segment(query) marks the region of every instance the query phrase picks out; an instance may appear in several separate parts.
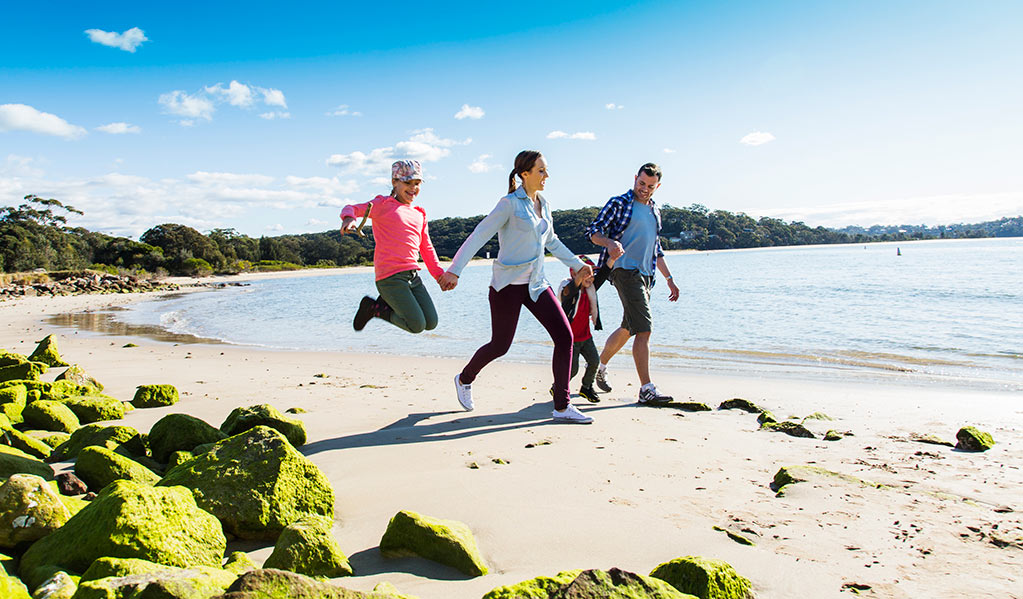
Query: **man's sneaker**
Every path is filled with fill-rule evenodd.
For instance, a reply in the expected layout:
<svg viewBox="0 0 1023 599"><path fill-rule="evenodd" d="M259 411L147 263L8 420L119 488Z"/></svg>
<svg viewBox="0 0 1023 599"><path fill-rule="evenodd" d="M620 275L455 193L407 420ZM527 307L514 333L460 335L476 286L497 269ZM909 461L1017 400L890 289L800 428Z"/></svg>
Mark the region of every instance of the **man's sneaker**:
<svg viewBox="0 0 1023 599"><path fill-rule="evenodd" d="M610 392L612 388L607 380L606 369L598 369L596 375L595 382L598 388L604 392Z"/></svg>
<svg viewBox="0 0 1023 599"><path fill-rule="evenodd" d="M579 393L580 396L586 400L591 403L599 403L600 400L595 391L592 387L581 387Z"/></svg>
<svg viewBox="0 0 1023 599"><path fill-rule="evenodd" d="M360 303L360 304L353 321L353 327L355 331L362 331L366 325L374 315L377 304L375 300L368 296L364 296Z"/></svg>
<svg viewBox="0 0 1023 599"><path fill-rule="evenodd" d="M552 413L553 420L558 423L577 424L589 424L593 422L593 418L582 413L572 405L570 403L567 408L563 411L554 410Z"/></svg>
<svg viewBox="0 0 1023 599"><path fill-rule="evenodd" d="M652 383L645 385L640 389L638 402L642 404L662 404L669 403L674 400L672 396L664 395L660 394Z"/></svg>
<svg viewBox="0 0 1023 599"><path fill-rule="evenodd" d="M457 396L459 402L464 411L472 411L474 407L471 391L471 384L463 384L460 380L460 373L455 375L454 380Z"/></svg>

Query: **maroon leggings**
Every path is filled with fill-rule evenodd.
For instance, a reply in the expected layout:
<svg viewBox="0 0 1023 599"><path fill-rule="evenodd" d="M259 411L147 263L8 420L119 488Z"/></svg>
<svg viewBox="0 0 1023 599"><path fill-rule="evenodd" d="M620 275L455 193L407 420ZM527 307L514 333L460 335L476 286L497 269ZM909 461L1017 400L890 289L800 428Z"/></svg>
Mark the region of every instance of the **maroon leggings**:
<svg viewBox="0 0 1023 599"><path fill-rule="evenodd" d="M490 342L479 348L460 374L461 383L471 384L483 367L508 352L514 337L521 308L525 306L548 332L554 344L552 367L554 378L554 404L556 409L563 410L569 405L569 385L571 366L573 338L569 322L550 286L534 302L529 296L527 284L507 286L500 291L489 288L489 300L491 308L492 336Z"/></svg>

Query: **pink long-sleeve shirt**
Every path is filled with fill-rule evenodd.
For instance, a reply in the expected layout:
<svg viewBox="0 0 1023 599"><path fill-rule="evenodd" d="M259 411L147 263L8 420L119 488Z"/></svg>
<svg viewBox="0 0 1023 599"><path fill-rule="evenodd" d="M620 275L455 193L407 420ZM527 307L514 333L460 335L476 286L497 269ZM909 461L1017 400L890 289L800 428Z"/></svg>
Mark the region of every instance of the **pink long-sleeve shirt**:
<svg viewBox="0 0 1023 599"><path fill-rule="evenodd" d="M425 211L422 207L404 204L389 196L378 196L369 202L344 206L340 215L342 219L347 217L360 218L366 213L368 206L373 205L370 215L375 243L374 259L375 279L380 280L400 272L411 270L420 270L419 263L420 254L429 272L435 279L439 279L444 272L439 263L439 259L430 239Z"/></svg>

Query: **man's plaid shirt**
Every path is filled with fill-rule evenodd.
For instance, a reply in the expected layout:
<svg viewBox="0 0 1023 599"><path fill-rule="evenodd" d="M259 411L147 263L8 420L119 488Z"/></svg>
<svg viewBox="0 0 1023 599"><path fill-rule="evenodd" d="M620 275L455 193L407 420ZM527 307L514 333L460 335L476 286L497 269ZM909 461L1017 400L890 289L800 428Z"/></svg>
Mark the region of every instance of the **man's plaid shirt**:
<svg viewBox="0 0 1023 599"><path fill-rule="evenodd" d="M619 241L631 220L634 201L633 190L630 189L624 194L610 198L586 230L587 238L599 232L612 240ZM657 225L657 233L653 255L651 272L656 273L656 259L664 255L661 247L659 235L661 226L661 218L660 211L652 197L650 201ZM608 248L602 248L598 263L598 269L604 265L608 258ZM652 277L651 286L653 286L656 277Z"/></svg>

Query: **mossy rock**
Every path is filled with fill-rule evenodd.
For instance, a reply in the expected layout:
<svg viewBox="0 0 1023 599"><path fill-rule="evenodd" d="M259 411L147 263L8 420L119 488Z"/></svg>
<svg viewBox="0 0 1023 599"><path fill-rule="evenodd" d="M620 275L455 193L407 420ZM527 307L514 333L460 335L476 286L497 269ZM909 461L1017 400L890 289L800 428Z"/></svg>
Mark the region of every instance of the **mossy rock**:
<svg viewBox="0 0 1023 599"><path fill-rule="evenodd" d="M19 364L28 361L27 356L3 350L0 350L0 367Z"/></svg>
<svg viewBox="0 0 1023 599"><path fill-rule="evenodd" d="M712 408L705 403L701 402L690 401L688 402L671 402L668 406L687 412L699 412L712 411Z"/></svg>
<svg viewBox="0 0 1023 599"><path fill-rule="evenodd" d="M986 451L994 447L995 442L990 434L971 426L960 428L956 436L958 442L954 448L964 451L975 452L981 452Z"/></svg>
<svg viewBox="0 0 1023 599"><path fill-rule="evenodd" d="M362 592L348 589L327 581L322 581L292 572L273 569L259 569L242 574L231 584L226 593L216 599L395 599L393 595L389 595L373 592Z"/></svg>
<svg viewBox="0 0 1023 599"><path fill-rule="evenodd" d="M4 599L32 599L30 594L24 583L16 577L4 575L0 574L0 596Z"/></svg>
<svg viewBox="0 0 1023 599"><path fill-rule="evenodd" d="M49 461L57 461L75 459L84 447L97 446L113 450L122 446L133 455L144 455L146 451L141 435L137 430L129 426L119 425L106 426L101 424L88 424L75 431L66 442L56 448L51 456Z"/></svg>
<svg viewBox="0 0 1023 599"><path fill-rule="evenodd" d="M802 419L803 421L810 420L829 421L833 421L834 419L826 414L822 412L815 412L807 416Z"/></svg>
<svg viewBox="0 0 1023 599"><path fill-rule="evenodd" d="M45 459L51 455L53 450L50 446L39 440L9 426L6 422L0 421L0 443L26 453L36 458Z"/></svg>
<svg viewBox="0 0 1023 599"><path fill-rule="evenodd" d="M723 402L719 405L718 410L722 410L737 409L756 414L764 412L764 409L754 403L742 398L733 398Z"/></svg>
<svg viewBox="0 0 1023 599"><path fill-rule="evenodd" d="M374 586L373 591L375 593L384 595L391 599L419 599L418 597L402 593L391 583L386 581L383 581Z"/></svg>
<svg viewBox="0 0 1023 599"><path fill-rule="evenodd" d="M696 556L685 556L659 565L651 572L650 576L664 580L676 589L703 599L754 599L750 582L738 574L732 566L724 561Z"/></svg>
<svg viewBox="0 0 1023 599"><path fill-rule="evenodd" d="M25 546L49 534L66 523L71 518L71 513L61 500L60 495L41 477L29 474L13 474L0 487L0 548L13 549Z"/></svg>
<svg viewBox="0 0 1023 599"><path fill-rule="evenodd" d="M285 527L278 539L270 556L265 560L263 567L290 571L317 578L334 578L353 575L352 569L347 558L334 538L332 530L333 521L324 517L307 515Z"/></svg>
<svg viewBox="0 0 1023 599"><path fill-rule="evenodd" d="M164 407L173 405L179 401L179 392L175 386L168 384L156 384L152 385L142 385L137 387L134 397L130 403L137 408L147 408Z"/></svg>
<svg viewBox="0 0 1023 599"><path fill-rule="evenodd" d="M843 434L837 431L829 429L824 435L823 438L826 441L836 441L840 440L844 438Z"/></svg>
<svg viewBox="0 0 1023 599"><path fill-rule="evenodd" d="M174 451L167 459L167 463L166 472L168 472L175 467L184 463L194 458L195 457L193 453L188 451Z"/></svg>
<svg viewBox="0 0 1023 599"><path fill-rule="evenodd" d="M40 585L32 594L33 599L72 599L77 591L79 581L78 577L63 571L57 571Z"/></svg>
<svg viewBox="0 0 1023 599"><path fill-rule="evenodd" d="M801 424L790 421L784 421L782 422L766 422L761 425L760 430L784 433L790 436L814 439L817 437L812 432Z"/></svg>
<svg viewBox="0 0 1023 599"><path fill-rule="evenodd" d="M86 582L105 578L129 576L154 572L167 569L168 566L137 558L100 557L94 561L81 576L80 582Z"/></svg>
<svg viewBox="0 0 1023 599"><path fill-rule="evenodd" d="M108 577L81 582L75 599L209 599L220 596L236 579L235 574L216 568L201 566L182 568L160 566L157 570L118 577Z"/></svg>
<svg viewBox="0 0 1023 599"><path fill-rule="evenodd" d="M235 551L228 555L222 567L223 569L239 575L259 568L259 566L251 559L247 553L240 551Z"/></svg>
<svg viewBox="0 0 1023 599"><path fill-rule="evenodd" d="M228 436L215 427L196 417L185 414L170 414L157 421L152 427L148 435L148 443L154 459L160 462L167 462L171 454L178 450L190 451L199 445L219 442Z"/></svg>
<svg viewBox="0 0 1023 599"><path fill-rule="evenodd" d="M267 426L281 432L295 448L299 447L305 444L307 437L304 423L296 419L289 418L272 406L267 404L234 408L219 429L227 435L236 435L257 426Z"/></svg>
<svg viewBox="0 0 1023 599"><path fill-rule="evenodd" d="M118 420L123 418L125 414L125 407L123 403L115 398L104 395L96 395L92 396L79 396L66 398L63 402L68 408L72 410L83 424L89 424L104 421Z"/></svg>
<svg viewBox="0 0 1023 599"><path fill-rule="evenodd" d="M23 410L23 417L26 424L38 429L57 432L72 433L80 427L79 419L72 410L61 402L49 400L40 400L34 402Z"/></svg>
<svg viewBox="0 0 1023 599"><path fill-rule="evenodd" d="M96 446L85 448L81 451L75 464L75 474L93 490L97 491L117 480L128 480L147 485L154 485L161 479L156 473L136 461L105 448Z"/></svg>
<svg viewBox="0 0 1023 599"><path fill-rule="evenodd" d="M608 570L575 570L562 572L553 577L539 577L516 584L498 587L484 595L482 599L566 599L573 598L632 599L696 599L694 596L680 592L664 581L652 577L644 576L616 568Z"/></svg>
<svg viewBox="0 0 1023 599"><path fill-rule="evenodd" d="M93 377L87 374L83 368L75 364L56 376L55 381L67 381L83 387L87 387L91 389L96 393L100 393L104 390L104 386L97 380Z"/></svg>
<svg viewBox="0 0 1023 599"><path fill-rule="evenodd" d="M416 556L452 567L469 576L481 576L488 574L488 569L481 556L469 526L457 521L439 519L421 515L411 511L402 510L391 519L379 545L380 553L388 558Z"/></svg>
<svg viewBox="0 0 1023 599"><path fill-rule="evenodd" d="M0 388L0 414L6 417L11 423L16 424L23 422L23 411L27 404L27 393L28 389L25 385L19 384Z"/></svg>
<svg viewBox="0 0 1023 599"><path fill-rule="evenodd" d="M65 367L70 365L62 359L59 353L57 345L57 339L55 335L51 334L43 338L38 344L35 350L28 358L31 361L41 362L51 367Z"/></svg>
<svg viewBox="0 0 1023 599"><path fill-rule="evenodd" d="M806 482L820 483L841 482L861 486L877 488L883 488L884 485L864 480L854 476L840 473L816 466L799 465L797 466L788 466L780 468L773 478L771 488L776 491L779 497L785 495L785 489L788 485Z"/></svg>
<svg viewBox="0 0 1023 599"><path fill-rule="evenodd" d="M57 400L59 401L74 397L78 397L100 395L99 391L94 387L69 380L57 380L51 383L40 382L33 387L40 392L43 399Z"/></svg>
<svg viewBox="0 0 1023 599"><path fill-rule="evenodd" d="M916 442L950 447L954 447L955 444L942 438L935 434L930 433L924 434L917 434L915 433L910 436L910 440Z"/></svg>
<svg viewBox="0 0 1023 599"><path fill-rule="evenodd" d="M280 432L265 426L258 426L216 444L207 452L168 471L158 486L181 485L192 490L199 506L220 518L226 530L239 537L250 539L275 539L285 527L307 514L316 514L334 519L334 492L328 480L318 467L295 449Z"/></svg>
<svg viewBox="0 0 1023 599"><path fill-rule="evenodd" d="M24 433L44 443L53 449L65 442L70 438L70 434L62 432L39 430L29 430Z"/></svg>
<svg viewBox="0 0 1023 599"><path fill-rule="evenodd" d="M291 407L284 411L290 414L303 414L308 412L307 410L301 407Z"/></svg>
<svg viewBox="0 0 1023 599"><path fill-rule="evenodd" d="M762 425L767 424L772 424L777 422L777 420L773 413L768 410L764 410L758 415L757 422Z"/></svg>
<svg viewBox="0 0 1023 599"><path fill-rule="evenodd" d="M48 371L48 366L40 362L30 361L24 363L0 367L0 381L25 380L38 381L40 376Z"/></svg>
<svg viewBox="0 0 1023 599"><path fill-rule="evenodd" d="M17 560L15 557L0 553L0 575L6 573L7 575L16 576L17 574Z"/></svg>
<svg viewBox="0 0 1023 599"><path fill-rule="evenodd" d="M97 558L112 556L131 557L182 568L197 566L219 567L227 541L217 519L199 508L190 492L185 488L153 487L129 481L116 481L104 489L90 504L75 515L62 527L34 543L22 557L20 571L30 585L39 585L44 580L32 578L39 567L51 565L70 571L84 572Z"/></svg>
<svg viewBox="0 0 1023 599"><path fill-rule="evenodd" d="M22 451L5 445L0 445L0 478L8 478L14 474L20 473L33 474L48 480L53 480L54 474L52 467Z"/></svg>

